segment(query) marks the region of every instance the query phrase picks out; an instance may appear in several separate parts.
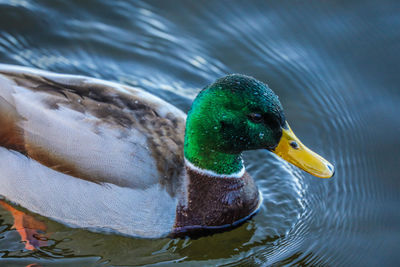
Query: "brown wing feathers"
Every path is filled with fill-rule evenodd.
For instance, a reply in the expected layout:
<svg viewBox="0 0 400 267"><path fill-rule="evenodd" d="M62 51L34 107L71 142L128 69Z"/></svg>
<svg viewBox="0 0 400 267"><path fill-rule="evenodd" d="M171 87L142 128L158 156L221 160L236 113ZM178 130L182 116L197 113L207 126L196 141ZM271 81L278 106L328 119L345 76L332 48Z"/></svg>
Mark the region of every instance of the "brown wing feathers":
<svg viewBox="0 0 400 267"><path fill-rule="evenodd" d="M12 90L12 86L19 86L40 94L48 94L43 103L49 109L58 109L62 107L85 114L90 114L109 127L119 128L122 135L131 128L135 128L148 137L148 146L156 162L159 173L164 174L160 180L162 184L169 185L174 184L171 180L175 179L183 169L183 144L185 119L169 114L165 117L160 116L157 111L157 107L147 104L146 99L136 98L135 93L129 94L122 93L106 85L86 82L84 78L71 79L68 83L51 80L39 75L22 73L13 73L0 73L0 146L20 152L55 170L87 180L94 180L88 176L76 170L73 165L53 155L46 149L38 147L32 144L26 144L24 140L24 129L20 129L18 122L25 118L20 117L12 100L11 93L4 92L4 90ZM7 80L8 86L3 84L2 74ZM6 99L1 95L6 95Z"/></svg>

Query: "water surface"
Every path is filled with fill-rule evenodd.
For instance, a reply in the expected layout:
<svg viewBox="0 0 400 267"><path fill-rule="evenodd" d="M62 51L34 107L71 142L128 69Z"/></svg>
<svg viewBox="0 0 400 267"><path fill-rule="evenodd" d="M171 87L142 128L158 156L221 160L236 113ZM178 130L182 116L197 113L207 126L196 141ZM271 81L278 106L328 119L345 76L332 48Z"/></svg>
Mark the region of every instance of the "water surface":
<svg viewBox="0 0 400 267"><path fill-rule="evenodd" d="M23 266L35 263L43 266L176 265L202 266L207 265L249 266L260 265L375 266L400 266L400 182L398 168L400 161L400 2L396 1L182 1L108 1L0 0L0 62L27 66L59 72L92 76L141 88L172 103L186 112L196 94L201 88L227 73L241 73L253 76L267 83L279 96L292 128L305 144L331 161L336 167L336 176L329 180L315 178L297 169L266 151L254 151L245 153L245 163L263 194L264 202L260 213L242 226L231 231L195 239L188 238L147 240L95 233L67 227L40 216L33 215L47 224L48 245L35 251L26 249L13 225L13 219L9 212L0 207L0 266Z"/></svg>

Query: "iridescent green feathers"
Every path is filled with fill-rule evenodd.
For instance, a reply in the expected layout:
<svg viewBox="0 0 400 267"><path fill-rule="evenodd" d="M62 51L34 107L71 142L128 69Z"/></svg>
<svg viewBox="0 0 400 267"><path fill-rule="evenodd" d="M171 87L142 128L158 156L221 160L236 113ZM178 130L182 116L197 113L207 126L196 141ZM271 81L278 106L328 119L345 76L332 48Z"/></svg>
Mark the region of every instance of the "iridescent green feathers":
<svg viewBox="0 0 400 267"><path fill-rule="evenodd" d="M185 156L191 163L200 168L213 171L218 174L231 174L240 171L243 167L241 157L241 151L265 148L271 149L277 145L282 134L281 129L285 123L285 118L282 107L278 98L268 86L254 78L243 75L233 74L220 79L203 89L194 101L187 117L185 141Z"/></svg>

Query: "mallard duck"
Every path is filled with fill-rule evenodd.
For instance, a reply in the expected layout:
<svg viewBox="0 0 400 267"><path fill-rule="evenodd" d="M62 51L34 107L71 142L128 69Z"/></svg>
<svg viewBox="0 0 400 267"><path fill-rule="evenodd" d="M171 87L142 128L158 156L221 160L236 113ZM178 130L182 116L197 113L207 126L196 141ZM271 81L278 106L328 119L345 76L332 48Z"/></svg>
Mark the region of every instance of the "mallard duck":
<svg viewBox="0 0 400 267"><path fill-rule="evenodd" d="M247 150L266 149L315 176L326 178L333 176L334 168L330 163L304 146L293 133L286 121L282 106L278 98L267 85L249 76L234 74L219 79L202 90L195 99L187 116L176 107L142 90L119 84L82 76L64 75L18 66L0 65L0 193L6 200L36 213L72 227L84 228L95 231L109 231L136 237L155 238L182 233L198 229L209 229L233 226L249 218L257 212L261 203L261 196L251 176L246 172L241 153Z"/></svg>

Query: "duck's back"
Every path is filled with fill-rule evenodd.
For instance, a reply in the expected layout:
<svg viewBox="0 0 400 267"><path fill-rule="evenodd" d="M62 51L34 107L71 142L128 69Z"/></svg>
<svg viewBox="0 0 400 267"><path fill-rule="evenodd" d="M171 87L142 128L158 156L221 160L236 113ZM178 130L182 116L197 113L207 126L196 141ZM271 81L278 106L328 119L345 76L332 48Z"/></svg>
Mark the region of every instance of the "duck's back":
<svg viewBox="0 0 400 267"><path fill-rule="evenodd" d="M56 188L65 186L66 190L82 190L73 198L79 198L78 194L99 194L105 190L117 192L110 187L120 190L129 190L133 200L129 202L133 205L141 205L134 202L136 192L136 198L145 198L149 196L149 200L142 199L137 201L151 201L155 196L144 195L144 191L155 190L152 194L164 194L175 203L183 165L183 147L185 114L171 105L143 91L113 83L79 76L62 75L20 67L0 65L0 180L1 185L0 193L11 200L26 207L25 202L35 202L40 206L42 201L55 201L45 196L46 192L40 191L41 196L26 192L31 184L27 180L31 179L32 183L46 175L49 181L43 183L52 183ZM55 218L50 214L43 214L41 210L33 210L46 216ZM89 190L100 190L93 193ZM18 180L22 188L18 188ZM112 196L105 194L104 198ZM139 208L134 206L125 208Z"/></svg>

